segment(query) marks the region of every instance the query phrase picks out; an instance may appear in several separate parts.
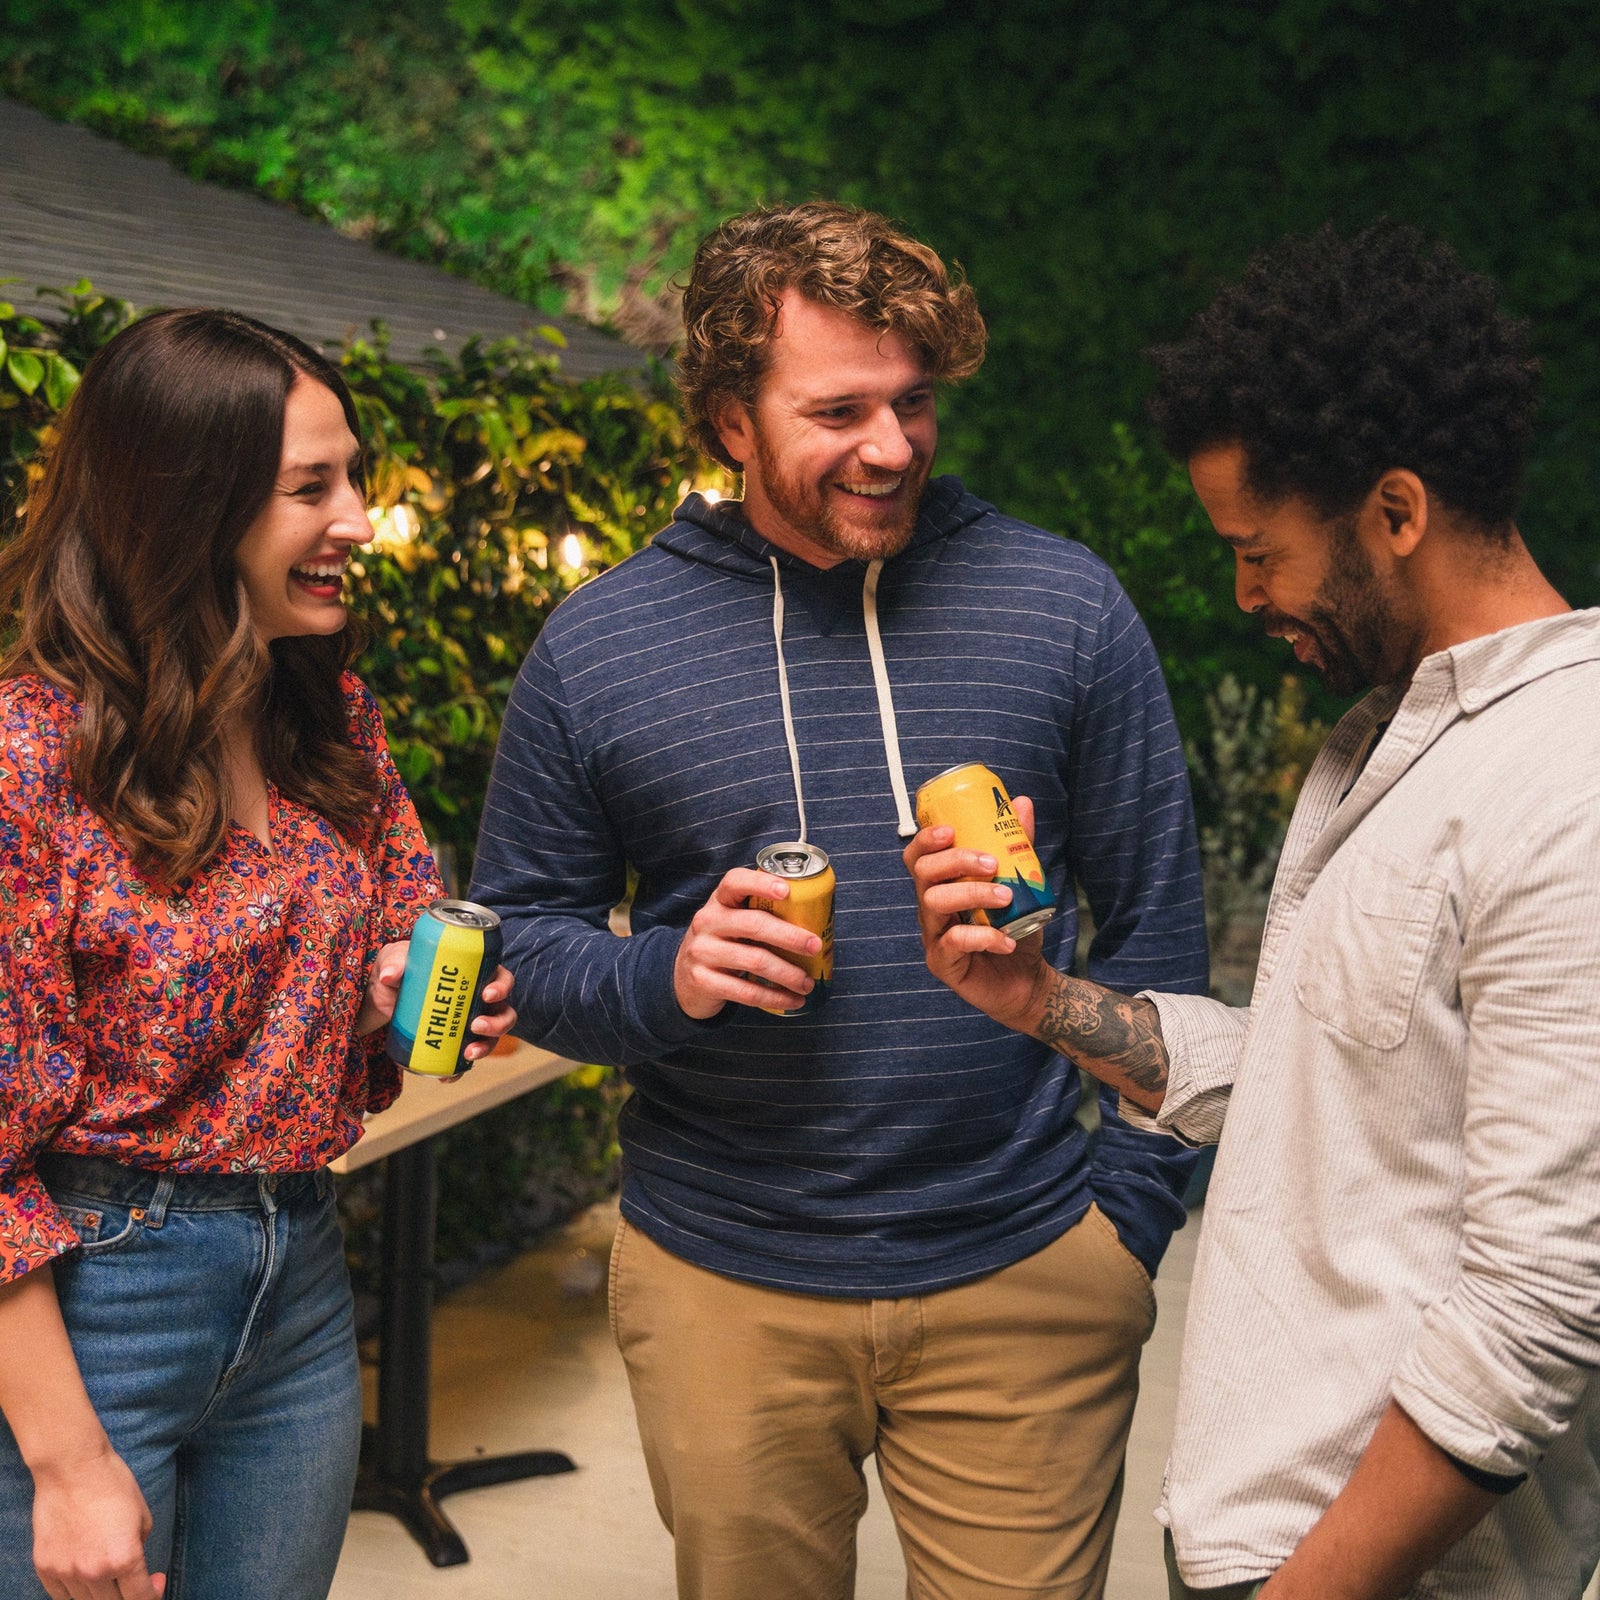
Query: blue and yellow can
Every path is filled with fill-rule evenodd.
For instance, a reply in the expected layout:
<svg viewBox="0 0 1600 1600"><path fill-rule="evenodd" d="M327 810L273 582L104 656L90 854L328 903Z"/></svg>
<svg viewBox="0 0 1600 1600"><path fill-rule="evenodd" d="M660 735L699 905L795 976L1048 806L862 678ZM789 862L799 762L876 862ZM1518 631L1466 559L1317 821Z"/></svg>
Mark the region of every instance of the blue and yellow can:
<svg viewBox="0 0 1600 1600"><path fill-rule="evenodd" d="M476 1038L470 1024L487 1010L481 993L499 969L502 945L500 919L495 912L465 900L443 899L425 908L413 931L398 1002L388 1032L388 1056L414 1073L445 1079L458 1077L473 1065L462 1057L466 1047Z"/></svg>
<svg viewBox="0 0 1600 1600"><path fill-rule="evenodd" d="M999 863L993 880L1013 891L1008 907L991 913L980 909L961 914L968 923L993 926L1018 941L1041 928L1055 913L1056 903L1036 853L1015 814L1005 783L990 768L978 762L949 768L917 789L916 812L919 827L946 825L954 829L954 847L993 855Z"/></svg>

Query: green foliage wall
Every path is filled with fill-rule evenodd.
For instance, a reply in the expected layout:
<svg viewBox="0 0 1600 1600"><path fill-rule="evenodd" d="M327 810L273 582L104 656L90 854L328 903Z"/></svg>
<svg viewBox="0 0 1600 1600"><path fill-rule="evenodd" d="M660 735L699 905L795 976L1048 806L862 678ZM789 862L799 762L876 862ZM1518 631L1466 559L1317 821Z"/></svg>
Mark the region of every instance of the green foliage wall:
<svg viewBox="0 0 1600 1600"><path fill-rule="evenodd" d="M1589 0L819 0L385 0L4 0L3 76L7 90L289 200L358 234L447 264L551 308L569 300L649 341L671 337L669 280L706 226L756 199L834 193L894 212L968 267L993 324L993 352L984 373L948 402L945 460L1009 509L1056 526L1066 514L1059 474L1081 478L1109 455L1112 423L1138 423L1144 344L1171 334L1255 245L1330 217L1353 226L1384 210L1437 231L1505 283L1512 303L1531 317L1547 366L1547 401L1524 523L1537 553L1576 602L1600 599L1600 56ZM1275 666L1263 659L1254 676L1269 691Z"/></svg>

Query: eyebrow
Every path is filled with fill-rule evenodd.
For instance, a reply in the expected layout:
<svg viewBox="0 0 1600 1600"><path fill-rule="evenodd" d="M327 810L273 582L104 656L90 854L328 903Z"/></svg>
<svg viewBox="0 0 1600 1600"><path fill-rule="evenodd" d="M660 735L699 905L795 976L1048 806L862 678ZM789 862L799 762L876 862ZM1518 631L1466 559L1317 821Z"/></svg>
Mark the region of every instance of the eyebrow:
<svg viewBox="0 0 1600 1600"><path fill-rule="evenodd" d="M1248 535L1231 534L1219 532L1219 537L1227 544L1236 549L1250 549L1265 541L1267 536L1264 531L1258 530Z"/></svg>
<svg viewBox="0 0 1600 1600"><path fill-rule="evenodd" d="M807 397L800 404L810 407L828 407L855 402L873 397L863 392L854 392L829 396ZM934 380L930 377L908 386L893 397L897 399L902 399L909 395L932 389Z"/></svg>
<svg viewBox="0 0 1600 1600"><path fill-rule="evenodd" d="M296 462L288 463L280 469L283 475L291 475L299 473L326 472L333 469L336 464L322 461L308 463ZM347 470L359 465L362 459L362 452L359 448L352 452L343 465Z"/></svg>

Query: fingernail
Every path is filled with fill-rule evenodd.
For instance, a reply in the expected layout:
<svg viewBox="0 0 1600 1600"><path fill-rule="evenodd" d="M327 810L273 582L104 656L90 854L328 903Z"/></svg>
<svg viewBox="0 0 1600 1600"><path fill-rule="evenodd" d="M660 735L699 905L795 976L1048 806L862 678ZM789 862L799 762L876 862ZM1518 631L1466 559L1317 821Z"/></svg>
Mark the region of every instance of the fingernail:
<svg viewBox="0 0 1600 1600"><path fill-rule="evenodd" d="M979 857L979 864L982 869L988 871L992 871L997 870L998 863L995 857L982 853Z"/></svg>
<svg viewBox="0 0 1600 1600"><path fill-rule="evenodd" d="M820 938L816 937L812 937L808 942L808 953L815 955L820 952L822 945Z"/></svg>

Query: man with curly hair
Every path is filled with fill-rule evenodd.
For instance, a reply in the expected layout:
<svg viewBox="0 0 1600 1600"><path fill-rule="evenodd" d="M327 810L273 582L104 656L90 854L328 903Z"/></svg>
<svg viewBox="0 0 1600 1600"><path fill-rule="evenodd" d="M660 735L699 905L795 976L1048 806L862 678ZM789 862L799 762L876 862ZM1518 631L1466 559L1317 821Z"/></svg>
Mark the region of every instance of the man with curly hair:
<svg viewBox="0 0 1600 1600"><path fill-rule="evenodd" d="M847 1600L868 1455L875 1454L916 1595L1092 1597L1103 1593L1141 1347L1155 1316L1150 1280L1174 1226L1193 1154L1168 1134L1130 1129L1111 1095L1082 1109L1077 1068L967 1009L926 971L901 854L917 785L956 764L982 760L1038 803L1041 858L1062 909L1043 936L1053 957L1072 958L1079 883L1097 922L1087 966L1101 981L1205 992L1204 928L1186 770L1150 640L1109 570L1080 546L1001 515L951 477L933 477L937 385L978 367L985 333L972 293L929 249L868 212L821 202L737 216L702 243L686 290L682 389L690 424L703 447L741 475L740 503L691 494L653 544L566 599L544 629L513 690L482 823L475 895L500 911L525 1034L572 1058L627 1067L622 1220L611 1262L611 1305L659 1510L674 1535L680 1594L702 1600ZM786 840L820 846L836 870L834 978L824 1000L795 963L818 939L748 902L785 893L785 881L753 870L757 849ZM627 939L607 929L630 867L637 875Z"/></svg>
<svg viewBox="0 0 1600 1600"><path fill-rule="evenodd" d="M1161 992L1127 993L1055 973L1039 952L951 920L962 907L995 902L943 834L925 833L909 848L930 967L989 1016L1050 1044L1121 1091L1130 1120L1220 1146L1199 1246L1163 1509L1173 1595L1276 1600L1579 1600L1600 1548L1600 613L1571 610L1539 572L1513 522L1531 429L1535 373L1523 327L1499 310L1493 285L1411 229L1384 222L1346 241L1329 231L1264 252L1158 361L1154 417L1236 560L1236 600L1339 693L1371 689L1331 734L1303 788L1278 869L1250 1008Z"/></svg>

